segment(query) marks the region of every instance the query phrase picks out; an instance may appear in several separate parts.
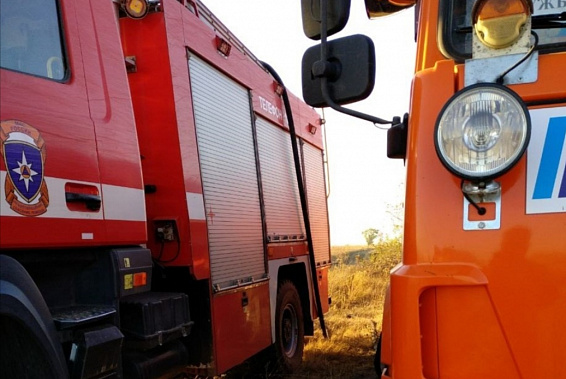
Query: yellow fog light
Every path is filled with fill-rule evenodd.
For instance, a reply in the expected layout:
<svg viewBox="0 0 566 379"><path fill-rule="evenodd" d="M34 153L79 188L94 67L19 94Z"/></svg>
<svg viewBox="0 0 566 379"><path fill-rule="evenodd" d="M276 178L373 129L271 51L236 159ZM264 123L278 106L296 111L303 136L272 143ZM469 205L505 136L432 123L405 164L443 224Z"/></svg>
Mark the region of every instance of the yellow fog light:
<svg viewBox="0 0 566 379"><path fill-rule="evenodd" d="M506 47L512 44L518 40L520 36L521 28L527 21L531 14L532 4L532 0L478 0L475 4L472 12L474 28L478 37L482 43L491 48L497 49Z"/></svg>

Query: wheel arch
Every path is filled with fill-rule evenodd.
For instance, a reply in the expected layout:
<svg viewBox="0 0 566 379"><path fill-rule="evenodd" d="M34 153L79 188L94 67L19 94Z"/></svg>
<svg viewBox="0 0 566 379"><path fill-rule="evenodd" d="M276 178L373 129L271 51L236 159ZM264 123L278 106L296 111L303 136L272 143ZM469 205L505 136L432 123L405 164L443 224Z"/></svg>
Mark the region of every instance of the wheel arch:
<svg viewBox="0 0 566 379"><path fill-rule="evenodd" d="M57 378L68 378L68 371L63 352L50 312L38 288L31 277L22 265L13 258L5 255L0 255L0 318L10 325L21 328L27 338L31 338L30 343L34 344L43 355L46 359L42 362L50 366L45 368ZM9 348L10 339L6 336L2 336L2 343ZM24 338L22 344L26 342ZM1 366L10 366L5 364Z"/></svg>
<svg viewBox="0 0 566 379"><path fill-rule="evenodd" d="M301 306L303 310L303 319L305 335L312 336L314 332L314 325L312 315L312 308L309 294L310 292L310 288L307 273L306 264L302 263L284 265L279 267L277 279L278 285L286 281L290 281L295 285L301 301Z"/></svg>

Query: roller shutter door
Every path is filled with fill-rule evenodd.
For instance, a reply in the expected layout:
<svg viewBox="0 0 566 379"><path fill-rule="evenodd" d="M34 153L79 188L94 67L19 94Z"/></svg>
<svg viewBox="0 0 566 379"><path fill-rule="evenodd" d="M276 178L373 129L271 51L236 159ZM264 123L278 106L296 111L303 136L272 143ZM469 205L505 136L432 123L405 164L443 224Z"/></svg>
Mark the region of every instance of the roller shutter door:
<svg viewBox="0 0 566 379"><path fill-rule="evenodd" d="M303 143L303 148L304 162L306 181L306 187L309 216L312 231L313 247L316 263L322 265L330 263L330 255L329 232L324 169L322 151L307 143Z"/></svg>
<svg viewBox="0 0 566 379"><path fill-rule="evenodd" d="M266 277L266 271L256 163L249 97L247 90L197 57L191 56L189 63L190 76L204 198L207 221L212 282L215 290L219 290L250 282Z"/></svg>
<svg viewBox="0 0 566 379"><path fill-rule="evenodd" d="M302 240L306 238L302 217L300 199L298 191L290 138L289 133L264 119L258 118L256 122L260 165L268 241L273 242L278 242Z"/></svg>

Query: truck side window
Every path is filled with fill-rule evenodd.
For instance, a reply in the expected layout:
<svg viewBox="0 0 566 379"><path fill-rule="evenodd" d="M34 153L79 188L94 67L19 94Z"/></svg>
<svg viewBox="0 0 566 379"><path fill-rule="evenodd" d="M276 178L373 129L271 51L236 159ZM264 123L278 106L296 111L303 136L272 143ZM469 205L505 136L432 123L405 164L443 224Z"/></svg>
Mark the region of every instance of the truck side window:
<svg viewBox="0 0 566 379"><path fill-rule="evenodd" d="M33 75L60 81L66 78L66 61L64 52L57 0L3 0L0 4L0 67Z"/></svg>

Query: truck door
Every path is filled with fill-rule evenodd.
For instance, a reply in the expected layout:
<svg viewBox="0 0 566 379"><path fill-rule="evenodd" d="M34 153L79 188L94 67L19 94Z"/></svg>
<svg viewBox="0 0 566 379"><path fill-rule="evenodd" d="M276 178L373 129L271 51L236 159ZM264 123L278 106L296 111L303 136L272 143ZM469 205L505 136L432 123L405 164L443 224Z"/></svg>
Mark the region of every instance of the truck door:
<svg viewBox="0 0 566 379"><path fill-rule="evenodd" d="M131 97L119 32L118 21L116 17L117 5L112 2L97 1L85 6L78 6L77 17L81 25L80 38L89 105L90 118L96 134L96 150L98 154L98 166L105 230L105 244L137 244L146 242L146 227L145 196L143 188L139 147L136 130Z"/></svg>
<svg viewBox="0 0 566 379"><path fill-rule="evenodd" d="M0 214L3 220L0 235L2 247L51 246L88 244L104 235L101 223L96 222L102 219L100 181L94 128L90 117L86 83L79 39L78 22L74 19L75 11L74 2L44 1L25 0L16 2L2 1L1 6L1 40L0 51L2 72L0 110L1 129L0 198ZM64 14L69 17L63 21L60 14Z"/></svg>

